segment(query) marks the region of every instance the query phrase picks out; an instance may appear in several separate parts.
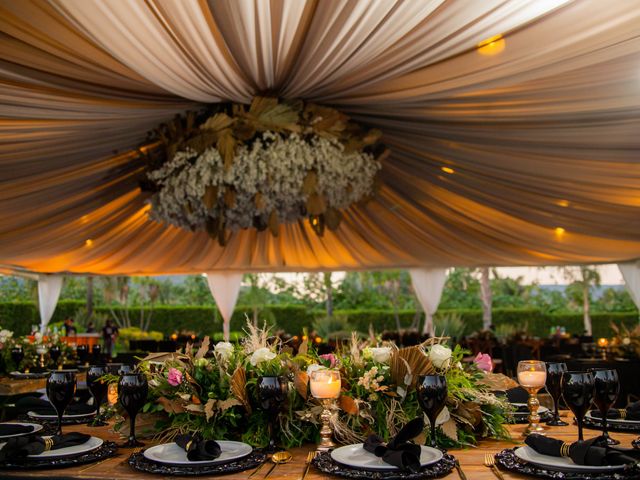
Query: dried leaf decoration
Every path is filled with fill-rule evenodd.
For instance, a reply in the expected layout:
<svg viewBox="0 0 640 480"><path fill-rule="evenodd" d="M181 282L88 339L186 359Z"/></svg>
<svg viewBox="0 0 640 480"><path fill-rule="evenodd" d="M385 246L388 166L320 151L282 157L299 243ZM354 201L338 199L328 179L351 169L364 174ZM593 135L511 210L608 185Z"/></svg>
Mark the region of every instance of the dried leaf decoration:
<svg viewBox="0 0 640 480"><path fill-rule="evenodd" d="M273 236L277 237L279 233L279 223L278 214L276 210L274 210L270 213L269 218L267 223L269 228L269 229L273 235Z"/></svg>
<svg viewBox="0 0 640 480"><path fill-rule="evenodd" d="M360 412L356 401L352 398L346 395L342 395L339 400L340 408L347 413L351 415L356 415Z"/></svg>
<svg viewBox="0 0 640 480"><path fill-rule="evenodd" d="M206 186L205 192L202 199L204 205L206 206L207 210L211 211L216 203L218 194L218 187L213 185Z"/></svg>
<svg viewBox="0 0 640 480"><path fill-rule="evenodd" d="M234 406L241 406L242 404L238 399L231 397L223 401L219 401L218 404L218 409L222 412Z"/></svg>
<svg viewBox="0 0 640 480"><path fill-rule="evenodd" d="M414 388L419 375L435 374L435 369L428 357L424 354L419 346L413 346L395 350L392 354L389 362L391 377L394 384L402 386L406 384L406 379L410 380L409 388Z"/></svg>
<svg viewBox="0 0 640 480"><path fill-rule="evenodd" d="M294 385L297 391L304 400L307 400L308 394L308 387L309 377L307 373L299 370L299 371L295 372L294 379Z"/></svg>
<svg viewBox="0 0 640 480"><path fill-rule="evenodd" d="M200 347L197 352L194 358L197 360L200 359L204 358L207 353L208 353L210 345L210 340L209 336L205 336L202 342Z"/></svg>
<svg viewBox="0 0 640 480"><path fill-rule="evenodd" d="M302 187L302 193L309 195L315 192L317 187L318 177L317 172L312 170L307 173L304 179Z"/></svg>
<svg viewBox="0 0 640 480"><path fill-rule="evenodd" d="M445 435L449 438L457 442L458 439L457 434L457 428L455 420L453 418L449 418L446 422L443 423L440 427Z"/></svg>
<svg viewBox="0 0 640 480"><path fill-rule="evenodd" d="M184 413L185 409L181 401L177 399L171 400L163 396L159 398L158 397L157 401L163 408L165 412L172 414Z"/></svg>
<svg viewBox="0 0 640 480"><path fill-rule="evenodd" d="M204 407L205 417L206 415L206 420L209 421L214 414L215 408L217 401L218 400L213 399L209 399L205 405Z"/></svg>
<svg viewBox="0 0 640 480"><path fill-rule="evenodd" d="M306 339L304 340L303 340L298 348L298 354L303 356L307 355L308 351L308 340Z"/></svg>
<svg viewBox="0 0 640 480"><path fill-rule="evenodd" d="M238 366L234 372L231 378L230 385L233 396L244 406L247 411L250 415L252 411L246 388L246 373L244 367Z"/></svg>
<svg viewBox="0 0 640 480"><path fill-rule="evenodd" d="M323 196L317 193L312 193L309 197L306 203L307 210L310 215L320 215L324 213L326 209L326 205L325 200Z"/></svg>

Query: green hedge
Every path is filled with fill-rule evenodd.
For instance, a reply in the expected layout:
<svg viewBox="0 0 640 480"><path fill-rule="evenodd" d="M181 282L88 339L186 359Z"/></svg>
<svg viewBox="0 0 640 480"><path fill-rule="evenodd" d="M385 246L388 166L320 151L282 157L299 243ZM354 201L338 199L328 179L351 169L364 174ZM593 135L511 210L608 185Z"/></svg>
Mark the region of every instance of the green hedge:
<svg viewBox="0 0 640 480"><path fill-rule="evenodd" d="M200 335L216 333L222 331L222 319L213 306L159 306L153 309L151 328L167 335L180 330L192 331ZM537 336L547 336L551 326L562 325L571 333L581 333L583 329L582 315L578 313L567 313L545 314L536 309L495 308L493 312L493 325L510 324L523 328L526 324L530 333ZM325 315L325 311L311 310L299 305L274 305L266 307L261 313L260 318L291 334L300 334L303 328L310 327L315 319ZM35 304L27 302L0 303L0 326L14 331L18 336L29 332L31 325L39 323L39 316ZM371 324L377 332L396 329L393 312L388 310L362 309L334 311L336 315L345 316L354 330L367 332ZM632 327L638 324L638 311L633 312L599 313L592 314L593 334L597 337L611 335L610 324L614 322ZM455 314L460 316L467 327L469 333L480 329L482 325L482 314L480 310L440 310L435 316ZM85 305L83 301L60 301L53 315L52 322L59 322ZM245 306L237 306L234 312L231 323L231 331L242 331L246 316L252 318L252 308ZM411 310L404 310L399 312L401 326L405 328L412 324L415 312ZM133 326L137 326L138 310L132 310ZM107 307L96 307L95 312L109 314Z"/></svg>

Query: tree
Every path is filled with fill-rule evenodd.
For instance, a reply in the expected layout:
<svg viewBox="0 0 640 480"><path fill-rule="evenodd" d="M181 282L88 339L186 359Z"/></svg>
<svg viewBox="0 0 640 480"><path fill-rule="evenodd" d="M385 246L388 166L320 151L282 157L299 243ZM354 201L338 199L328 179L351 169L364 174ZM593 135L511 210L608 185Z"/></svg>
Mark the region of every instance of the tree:
<svg viewBox="0 0 640 480"><path fill-rule="evenodd" d="M583 320L585 334L591 336L592 334L592 327L590 315L591 293L591 287L596 287L600 285L600 275L597 268L584 265L577 267L563 267L563 272L566 278L572 282L567 288L566 295L574 301L581 297L582 302Z"/></svg>
<svg viewBox="0 0 640 480"><path fill-rule="evenodd" d="M324 284L326 297L326 309L328 317L333 317L333 287L331 279L332 273L330 272L324 272L323 277Z"/></svg>
<svg viewBox="0 0 640 480"><path fill-rule="evenodd" d="M481 281L480 282L480 288L483 316L483 329L488 330L492 324L492 295L489 274L489 267L482 267L480 270Z"/></svg>

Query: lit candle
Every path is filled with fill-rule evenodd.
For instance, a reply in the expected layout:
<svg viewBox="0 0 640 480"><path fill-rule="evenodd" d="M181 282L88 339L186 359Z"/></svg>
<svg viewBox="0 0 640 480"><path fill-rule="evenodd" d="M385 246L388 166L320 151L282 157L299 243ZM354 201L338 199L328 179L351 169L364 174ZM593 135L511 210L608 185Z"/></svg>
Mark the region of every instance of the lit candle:
<svg viewBox="0 0 640 480"><path fill-rule="evenodd" d="M312 373L310 380L310 385L311 393L315 398L322 399L335 398L339 397L341 388L340 374L339 371L326 369L327 370L318 370Z"/></svg>
<svg viewBox="0 0 640 480"><path fill-rule="evenodd" d="M608 346L608 340L605 338L599 338L597 344L598 342L598 346L603 348Z"/></svg>
<svg viewBox="0 0 640 480"><path fill-rule="evenodd" d="M546 382L546 371L519 371L518 374L518 380L521 385L526 388L537 387L543 387Z"/></svg>

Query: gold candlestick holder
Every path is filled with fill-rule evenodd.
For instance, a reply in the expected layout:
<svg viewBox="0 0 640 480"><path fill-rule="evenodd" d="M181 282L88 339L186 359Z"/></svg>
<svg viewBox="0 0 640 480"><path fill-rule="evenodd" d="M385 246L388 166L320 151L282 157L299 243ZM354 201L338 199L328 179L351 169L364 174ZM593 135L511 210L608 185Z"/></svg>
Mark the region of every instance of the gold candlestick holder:
<svg viewBox="0 0 640 480"><path fill-rule="evenodd" d="M331 408L333 399L323 399L322 402L323 406L323 410L320 418L322 422L322 426L320 433L321 440L316 450L323 452L330 451L336 447L336 444L332 441L333 431L331 427Z"/></svg>
<svg viewBox="0 0 640 480"><path fill-rule="evenodd" d="M541 433L545 431L545 429L540 423L540 417L538 412L540 405L537 395L539 388L525 388L529 394L527 405L529 409L529 414L528 418L529 422L523 433L525 437L532 433Z"/></svg>
<svg viewBox="0 0 640 480"><path fill-rule="evenodd" d="M520 384L529 394L527 405L529 409L529 423L522 434L525 437L532 433L543 433L546 429L540 425L540 418L538 411L540 405L537 396L537 392L545 385L546 379L546 363L536 360L525 360L519 362L517 369L518 380Z"/></svg>

